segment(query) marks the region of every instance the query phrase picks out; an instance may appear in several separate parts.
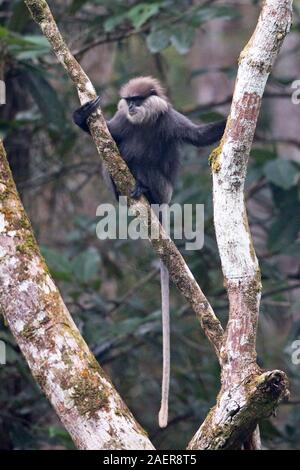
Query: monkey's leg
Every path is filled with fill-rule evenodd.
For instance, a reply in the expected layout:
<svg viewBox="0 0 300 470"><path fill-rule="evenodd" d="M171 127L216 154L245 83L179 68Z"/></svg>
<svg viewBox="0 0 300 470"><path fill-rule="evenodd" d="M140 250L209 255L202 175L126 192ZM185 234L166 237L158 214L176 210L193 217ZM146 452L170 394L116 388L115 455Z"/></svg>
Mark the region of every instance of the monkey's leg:
<svg viewBox="0 0 300 470"><path fill-rule="evenodd" d="M83 105L79 108L74 111L73 116L73 120L76 125L80 127L84 131L89 133L89 129L88 127L87 120L90 116L98 107L100 103L100 98L99 96L93 100L90 101Z"/></svg>

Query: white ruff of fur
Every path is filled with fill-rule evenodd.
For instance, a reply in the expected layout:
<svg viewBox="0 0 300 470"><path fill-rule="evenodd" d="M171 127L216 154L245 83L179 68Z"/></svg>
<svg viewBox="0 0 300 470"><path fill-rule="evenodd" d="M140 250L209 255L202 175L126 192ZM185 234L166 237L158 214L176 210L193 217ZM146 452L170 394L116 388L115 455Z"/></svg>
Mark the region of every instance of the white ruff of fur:
<svg viewBox="0 0 300 470"><path fill-rule="evenodd" d="M131 123L135 124L139 124L154 121L157 119L160 114L165 113L168 109L168 103L162 98L153 95L147 98L144 102L142 106L136 107L136 113L131 115L129 112L127 104L125 99L122 99L119 101L118 110L125 113L127 118Z"/></svg>

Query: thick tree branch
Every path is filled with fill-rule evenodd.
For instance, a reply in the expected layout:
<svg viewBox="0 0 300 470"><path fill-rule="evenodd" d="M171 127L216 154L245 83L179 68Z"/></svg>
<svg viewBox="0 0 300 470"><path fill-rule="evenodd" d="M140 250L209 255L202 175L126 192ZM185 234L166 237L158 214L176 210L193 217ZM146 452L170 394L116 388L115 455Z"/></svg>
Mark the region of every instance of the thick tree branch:
<svg viewBox="0 0 300 470"><path fill-rule="evenodd" d="M99 109L95 117L91 118L90 130L98 152L103 159L121 195L128 195L130 208L136 213L147 231L151 223L154 233L158 233L160 237L150 239L155 251L168 268L172 280L193 308L207 336L213 345L218 356L223 336L223 329L212 308L175 245L163 230L145 198L142 198L138 201L131 199L130 194L134 186L134 179L127 166L119 154L115 143L110 135L104 117ZM45 0L25 0L34 20L39 24L43 33L50 43L58 58L75 84L82 104L96 97L94 88L87 76L71 54L59 31L49 8Z"/></svg>
<svg viewBox="0 0 300 470"><path fill-rule="evenodd" d="M273 64L291 24L292 8L292 0L265 0L256 29L240 56L239 67L230 114L221 144L211 155L211 162L213 175L214 218L217 240L229 302L229 318L221 351L222 387L217 403L190 444L190 448L235 448L240 434L239 447L255 427L260 418L269 414L269 407L274 405L273 392L262 401L260 410L254 405L245 383L256 384L262 377L256 361L256 334L261 293L260 271L250 232L244 200L244 186L249 155L265 86ZM286 379L282 372L277 371L266 374L280 376L279 380L282 391L279 395L278 400L286 393ZM226 421L226 410L234 410L235 418ZM265 391L258 387L255 395L260 401L260 392ZM237 421L240 411L245 410L243 418Z"/></svg>
<svg viewBox="0 0 300 470"><path fill-rule="evenodd" d="M40 253L28 219L18 195L7 161L2 141L0 141L0 310L3 315L27 361L35 379L46 394L77 447L83 449L154 449L145 433L135 420L88 348L72 319L51 277Z"/></svg>

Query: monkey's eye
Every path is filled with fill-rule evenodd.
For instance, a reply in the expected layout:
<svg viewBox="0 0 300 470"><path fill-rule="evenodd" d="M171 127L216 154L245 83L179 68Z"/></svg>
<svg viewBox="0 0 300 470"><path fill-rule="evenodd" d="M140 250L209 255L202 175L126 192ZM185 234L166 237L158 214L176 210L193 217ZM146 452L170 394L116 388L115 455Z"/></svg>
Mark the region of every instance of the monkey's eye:
<svg viewBox="0 0 300 470"><path fill-rule="evenodd" d="M126 98L127 103L129 107L137 107L142 105L144 100L144 98L139 96L133 96L135 97Z"/></svg>
<svg viewBox="0 0 300 470"><path fill-rule="evenodd" d="M141 106L143 103L144 99L142 98L137 98L133 101L135 101L135 105L137 106Z"/></svg>

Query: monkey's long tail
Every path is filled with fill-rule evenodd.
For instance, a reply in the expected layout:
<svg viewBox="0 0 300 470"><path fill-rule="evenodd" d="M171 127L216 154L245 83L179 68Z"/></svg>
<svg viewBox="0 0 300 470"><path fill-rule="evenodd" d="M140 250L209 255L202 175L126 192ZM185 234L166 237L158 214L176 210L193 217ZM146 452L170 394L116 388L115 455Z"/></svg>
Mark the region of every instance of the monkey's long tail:
<svg viewBox="0 0 300 470"><path fill-rule="evenodd" d="M161 289L162 322L163 342L163 364L162 385L161 406L158 417L159 425L162 428L166 427L168 423L168 404L169 396L170 374L170 325L169 302L169 273L167 268L161 260L160 263Z"/></svg>

